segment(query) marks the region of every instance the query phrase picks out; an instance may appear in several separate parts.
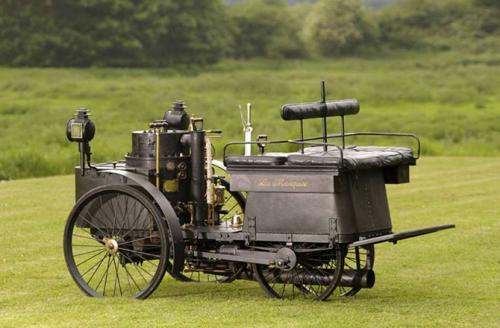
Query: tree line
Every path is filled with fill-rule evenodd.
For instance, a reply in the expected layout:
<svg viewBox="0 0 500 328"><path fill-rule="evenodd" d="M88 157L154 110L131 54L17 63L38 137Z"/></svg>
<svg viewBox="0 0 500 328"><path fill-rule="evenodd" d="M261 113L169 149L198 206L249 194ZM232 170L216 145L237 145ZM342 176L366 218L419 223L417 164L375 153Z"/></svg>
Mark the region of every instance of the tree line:
<svg viewBox="0 0 500 328"><path fill-rule="evenodd" d="M500 0L404 0L376 11L366 9L359 0L320 0L314 3L291 5L285 0L247 0L235 5L226 5L220 0L42 0L1 0L0 5L0 65L7 66L76 67L102 66L117 67L161 67L179 64L210 64L225 58L303 58L313 56L331 56L369 54L389 49L448 49L469 47L473 45L500 48L497 41L500 33Z"/></svg>

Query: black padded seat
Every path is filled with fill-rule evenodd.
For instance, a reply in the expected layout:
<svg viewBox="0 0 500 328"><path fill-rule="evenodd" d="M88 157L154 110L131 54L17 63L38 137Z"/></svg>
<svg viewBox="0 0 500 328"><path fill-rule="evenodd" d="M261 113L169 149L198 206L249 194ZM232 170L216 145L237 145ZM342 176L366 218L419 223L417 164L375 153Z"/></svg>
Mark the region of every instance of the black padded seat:
<svg viewBox="0 0 500 328"><path fill-rule="evenodd" d="M355 170L386 167L404 165L411 165L415 164L415 160L412 149L401 147L358 146L350 147L343 150L343 169L351 170ZM297 153L288 156L288 165L304 165L321 166L340 167L340 153L338 149L329 147L328 152L324 152L322 147L309 147L304 150L304 154Z"/></svg>
<svg viewBox="0 0 500 328"><path fill-rule="evenodd" d="M287 154L282 155L278 153L267 153L269 154L245 156L241 155L229 155L225 157L225 162L227 166L231 166L236 165L236 166L245 165L243 166L249 165L270 166L283 165L287 160Z"/></svg>
<svg viewBox="0 0 500 328"><path fill-rule="evenodd" d="M327 166L331 166L338 167L340 160L339 152L337 150L337 155L330 151L326 153L322 151L306 153L306 150L305 154L297 153L290 155L287 162L290 165L312 165Z"/></svg>

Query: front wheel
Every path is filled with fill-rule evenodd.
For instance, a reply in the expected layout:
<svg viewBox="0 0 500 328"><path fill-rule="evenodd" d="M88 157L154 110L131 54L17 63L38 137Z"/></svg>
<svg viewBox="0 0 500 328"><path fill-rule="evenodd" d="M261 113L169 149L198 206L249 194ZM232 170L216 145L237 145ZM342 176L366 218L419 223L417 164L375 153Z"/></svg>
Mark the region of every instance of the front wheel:
<svg viewBox="0 0 500 328"><path fill-rule="evenodd" d="M166 224L154 203L140 191L130 186L106 186L96 188L85 195L79 200L71 212L67 221L64 233L64 254L67 266L74 281L85 294L95 297L105 297L122 296L143 299L148 297L158 286L163 278L168 260L169 246Z"/></svg>

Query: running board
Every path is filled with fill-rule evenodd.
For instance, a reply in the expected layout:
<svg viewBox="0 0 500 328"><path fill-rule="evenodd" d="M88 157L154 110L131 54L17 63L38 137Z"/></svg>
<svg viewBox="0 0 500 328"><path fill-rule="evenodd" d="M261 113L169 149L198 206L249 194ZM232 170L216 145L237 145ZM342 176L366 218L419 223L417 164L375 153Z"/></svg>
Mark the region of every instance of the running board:
<svg viewBox="0 0 500 328"><path fill-rule="evenodd" d="M430 227L402 232L389 234L377 237L369 238L357 241L350 244L349 243L349 247L355 247L362 246L371 245L384 242L392 242L395 244L400 240L406 239L435 232L446 229L455 228L454 223L445 225Z"/></svg>

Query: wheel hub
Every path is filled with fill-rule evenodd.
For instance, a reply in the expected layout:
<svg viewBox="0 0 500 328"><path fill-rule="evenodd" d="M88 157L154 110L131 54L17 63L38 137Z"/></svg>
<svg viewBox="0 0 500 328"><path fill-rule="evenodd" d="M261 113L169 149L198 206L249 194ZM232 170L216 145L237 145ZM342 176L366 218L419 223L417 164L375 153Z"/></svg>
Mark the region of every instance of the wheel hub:
<svg viewBox="0 0 500 328"><path fill-rule="evenodd" d="M118 251L119 248L118 245L117 241L113 239L106 239L104 242L104 246L107 253L111 256L111 255L115 255Z"/></svg>
<svg viewBox="0 0 500 328"><path fill-rule="evenodd" d="M285 271L289 271L291 270L296 266L297 262L297 258L295 253L292 249L285 247L281 247L276 254L275 265L278 269Z"/></svg>

